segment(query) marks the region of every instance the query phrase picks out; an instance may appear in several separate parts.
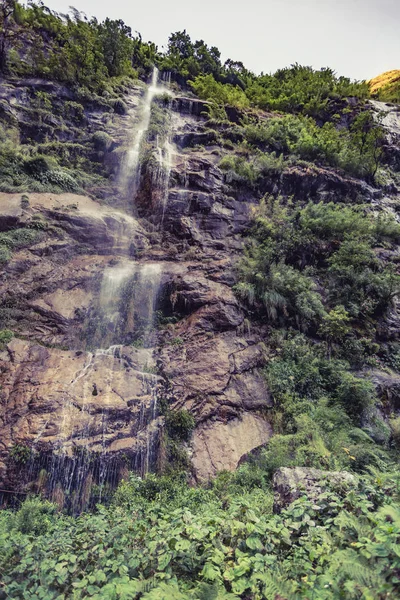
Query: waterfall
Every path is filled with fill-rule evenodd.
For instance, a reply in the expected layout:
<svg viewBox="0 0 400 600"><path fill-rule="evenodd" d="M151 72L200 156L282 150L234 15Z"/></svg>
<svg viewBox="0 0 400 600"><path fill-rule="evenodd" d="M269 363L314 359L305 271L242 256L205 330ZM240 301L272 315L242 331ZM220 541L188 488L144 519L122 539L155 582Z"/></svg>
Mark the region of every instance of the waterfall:
<svg viewBox="0 0 400 600"><path fill-rule="evenodd" d="M159 70L155 66L153 69L151 82L146 90L141 110L141 115L139 121L135 127L129 149L122 164L119 178L121 191L124 196L130 196L129 200L134 200L136 194L139 186L140 170L140 152L142 143L145 138L150 125L151 109L153 99L157 96L170 93L167 87L159 84Z"/></svg>
<svg viewBox="0 0 400 600"><path fill-rule="evenodd" d="M154 183L159 190L160 190L159 199L161 206L161 211L162 215L161 220L161 226L164 220L165 212L168 198L169 182L172 166L172 159L174 151L169 135L161 146L159 143L158 135L156 141L157 145L158 167L157 173L154 179Z"/></svg>
<svg viewBox="0 0 400 600"><path fill-rule="evenodd" d="M47 493L61 506L65 502L74 513L88 507L93 487L93 497L101 501L118 483L123 469L132 468L144 477L156 462L159 442L159 404L157 396L161 378L154 372L154 347L157 341L157 308L162 276L162 263L136 261L124 256L119 245L113 249L113 259L93 285L95 300L88 309L82 333L82 343L73 360L77 361L66 386L60 393L62 407L59 421L55 425L54 446L29 464L31 480L39 481L41 472L45 472ZM141 148L144 141L150 139L153 164L151 183L163 221L167 203L169 182L174 152L168 120L162 122L168 124L157 137L150 133L153 98L169 92L163 83L159 83L159 71L154 67L151 82L142 99L140 117L134 128L129 149L122 163L120 173L120 190L131 202L135 200L140 185L141 163ZM40 446L40 438L46 427L45 423L34 441L34 447ZM168 102L156 107L159 112L169 110ZM100 387L98 373L102 373Z"/></svg>
<svg viewBox="0 0 400 600"><path fill-rule="evenodd" d="M135 325L137 329L141 334L141 340L145 346L151 345L152 339L152 332L155 325L156 307L161 278L161 265L158 263L147 263L137 267L137 276L135 290Z"/></svg>

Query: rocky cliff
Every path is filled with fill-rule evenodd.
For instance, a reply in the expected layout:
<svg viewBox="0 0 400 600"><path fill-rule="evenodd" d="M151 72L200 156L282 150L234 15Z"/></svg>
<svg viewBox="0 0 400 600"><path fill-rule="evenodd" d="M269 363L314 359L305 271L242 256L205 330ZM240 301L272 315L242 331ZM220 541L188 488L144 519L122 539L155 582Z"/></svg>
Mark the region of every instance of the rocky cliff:
<svg viewBox="0 0 400 600"><path fill-rule="evenodd" d="M73 193L0 193L0 231L36 231L35 241L17 248L1 271L2 324L13 331L15 337L1 351L1 438L0 488L21 491L37 486L41 472L51 493L61 495L75 490L84 495L91 482L114 485L130 467L141 473L156 469L162 457L163 418L159 406L165 397L172 409L185 409L195 416L196 426L191 446L194 477L205 478L222 469L234 469L244 455L268 441L271 431L267 414L272 401L260 372L266 357L259 333L251 330L232 291L234 254L241 246L241 234L248 223L253 199L235 198L217 166L220 149L208 138L201 103L177 97L164 108L172 120L167 133L173 144L168 182L164 191L148 164L140 172L136 203L129 193L122 202L118 187L123 143L129 149L143 102L140 89L129 92L129 115L118 117L109 130L114 142L105 159L117 181L106 202ZM18 117L24 101L25 82L3 91L12 113ZM158 158L155 140L149 142L151 152ZM89 114L89 128L97 123ZM27 457L14 460L19 451ZM159 194L167 195L164 207Z"/></svg>
<svg viewBox="0 0 400 600"><path fill-rule="evenodd" d="M116 485L130 468L142 474L162 468L168 458L165 446L165 411L187 411L195 418L195 428L187 448L194 480L203 480L223 469L233 470L245 456L268 442L272 432L269 415L273 402L262 372L268 358L265 324L250 322L248 312L233 293L235 267L256 203L266 193L301 199L336 200L344 196L356 200L361 195L371 203L397 211L399 195L394 184L382 190L330 168L288 164L282 172L267 175L258 192L235 185L218 166L222 156L230 152L229 140L217 126L210 127L203 102L161 90L149 100L147 90L139 85L126 91L126 114L116 114L104 127L104 115L97 106L86 110L83 137L105 128L110 138L100 158L113 183L105 189L93 186L89 196L78 193L0 193L0 229L2 233L21 231L21 242L12 246L12 253L1 272L2 327L15 335L4 343L1 355L0 452L0 488L22 492L42 488L59 501L74 494L77 504L85 502L96 485L97 495ZM38 124L36 133L24 110L28 87L49 84L21 81L2 87L3 107L30 137L39 138L48 125ZM155 114L150 115L143 134L143 111L151 99L163 126L153 130ZM146 148L137 161L132 153L139 133L146 136ZM231 136L235 134L236 113L231 115ZM57 139L65 142L62 128Z"/></svg>

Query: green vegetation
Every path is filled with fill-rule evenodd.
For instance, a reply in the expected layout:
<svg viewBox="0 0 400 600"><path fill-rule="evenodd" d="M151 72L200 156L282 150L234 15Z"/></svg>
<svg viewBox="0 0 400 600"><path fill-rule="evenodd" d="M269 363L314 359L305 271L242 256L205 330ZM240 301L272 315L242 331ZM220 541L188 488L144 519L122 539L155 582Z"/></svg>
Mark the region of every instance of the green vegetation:
<svg viewBox="0 0 400 600"><path fill-rule="evenodd" d="M382 600L400 595L400 475L397 467L400 449L400 418L387 397L379 397L368 370L400 371L400 342L389 336L391 308L400 292L399 257L400 227L395 218L364 203L361 191L394 175L395 165L378 173L385 159L384 130L366 107L368 85L337 76L332 70L295 65L258 78L237 61L221 62L219 49L194 40L184 31L173 33L163 54L150 42L146 43L120 20L97 21L74 10L61 16L40 4L4 0L0 7L0 73L10 81L27 77L51 81L28 89L24 103L10 111L7 102L0 102L0 191L20 193L25 226L0 232L0 263L7 264L13 253L44 239L49 225L38 216L30 217L28 192L82 192L107 196L114 184L106 159L117 143L106 130L112 115L125 115L128 109L124 98L136 78L147 79L154 64L171 75L173 82L208 102L204 123L192 137L197 150L211 146L224 177L223 193L248 194L257 205L241 259L237 263L235 292L247 316L240 336L251 326L262 336L268 362L258 370L267 382L273 405L267 412L274 432L268 444L233 474L221 473L206 485L192 486L189 444L196 422L190 411L171 408L176 400L166 381L157 408L164 421L158 452L158 473L142 478L127 472L128 456L119 454L123 479L112 497L111 483L94 485L88 476L84 507L100 497L108 504L77 516L61 513L61 483L53 491L53 503L30 495L17 510L0 512L0 599L189 600ZM100 305L92 305L81 331L87 348L106 347L121 340L135 348L154 347L160 329L167 329L164 341L171 354L182 353L186 338L178 337L174 326L183 315L154 313L134 293L140 282L138 273L127 279L113 303L120 318L112 323ZM354 483L338 485L328 479L314 498L305 494L276 515L271 480L280 467L301 467L351 473ZM170 98L166 96L153 101L148 131L141 150L143 204L150 207L155 180L161 181L160 157L155 154L170 133ZM344 173L365 180L357 183L360 192L353 204L335 194L335 203L321 193L318 201L284 195L284 175L301 167L306 175L328 173L349 182ZM16 443L11 449L6 463L16 477L31 465L34 448ZM8 298L0 310L3 327L13 328L21 313L17 298ZM69 460L76 461L76 479L84 462L102 470L101 455L79 447ZM26 491L45 490L48 473L44 472ZM12 330L0 330L0 351L13 339ZM165 376L159 363L142 368L144 373ZM396 88L379 92L381 98L398 100ZM162 247L163 231L153 230L153 239ZM187 245L187 240L176 245L176 257ZM100 395L95 383L91 395Z"/></svg>
<svg viewBox="0 0 400 600"><path fill-rule="evenodd" d="M390 103L400 104L400 82L399 79L396 83L390 84L380 89L377 94L377 99L384 102L392 102Z"/></svg>
<svg viewBox="0 0 400 600"><path fill-rule="evenodd" d="M249 125L245 129L245 138L251 144L257 147L296 156L307 161L321 162L334 167L339 167L352 174L360 177L373 179L379 166L382 152L381 145L383 138L383 131L369 112L364 112L355 118L349 129L337 129L334 123L328 121L320 128L312 118L292 115L271 118L264 124Z"/></svg>
<svg viewBox="0 0 400 600"><path fill-rule="evenodd" d="M5 329L1 330L0 331L0 350L3 350L6 345L13 339L14 335L12 331Z"/></svg>
<svg viewBox="0 0 400 600"><path fill-rule="evenodd" d="M42 143L35 143L33 139L23 145L19 141L19 132L17 127L8 131L0 121L0 191L7 192L48 192L59 193L66 192L79 193L88 188L92 188L106 182L104 170L93 155L93 148L99 150L97 137L89 144L83 144L72 142L59 142L54 131L49 131L47 137L53 140ZM45 115L52 116L49 111Z"/></svg>
<svg viewBox="0 0 400 600"><path fill-rule="evenodd" d="M72 9L72 15L65 19L41 4L30 3L26 7L13 0L5 0L0 11L0 71L22 75L33 74L37 76L55 79L69 83L83 85L93 89L98 88L107 77L117 77L127 75L135 75L131 61L134 43L130 29L121 21L106 20L99 24L95 19L87 20L77 9ZM29 36L30 44L23 44Z"/></svg>
<svg viewBox="0 0 400 600"><path fill-rule="evenodd" d="M337 105L347 98L352 97L363 100L369 96L369 89L366 83L353 82L346 77L337 77L332 69L326 68L316 71L311 68L296 64L288 68L279 70L273 75L264 75L257 79L248 89L246 93L252 102L261 108L293 113L299 113L317 118L323 119L337 111Z"/></svg>
<svg viewBox="0 0 400 600"><path fill-rule="evenodd" d="M200 97L221 104L229 104L238 108L245 108L251 104L264 110L271 110L308 116L323 121L327 121L334 115L346 114L351 111L347 99L351 97L360 102L369 97L368 85L364 82L360 83L351 81L343 77L337 77L331 69L314 70L310 67L301 66L296 64L289 68L278 70L274 75L262 75L258 78L247 72L244 79L240 80L240 84L233 85L224 81L224 70L221 68L218 74L199 74L191 83L192 87Z"/></svg>
<svg viewBox="0 0 400 600"><path fill-rule="evenodd" d="M24 227L10 230L6 232L0 232L0 263L7 263L11 257L12 251L27 247L39 241L44 235L39 231L34 222L32 222L30 228Z"/></svg>
<svg viewBox="0 0 400 600"><path fill-rule="evenodd" d="M0 516L0 560L2 567L1 598L23 599L36 597L51 600L66 598L172 600L297 599L372 598L376 600L397 596L400 590L398 549L400 530L400 517L398 501L399 479L397 475L366 476L352 489L327 486L315 501L303 496L280 514L272 515L272 498L267 486L253 485L258 473L251 467L243 467L234 475L222 474L210 489L189 488L178 479L149 477L143 481L134 477L121 485L110 508L99 507L98 512L74 518L56 514L53 505L33 498L26 501L17 513L4 511Z"/></svg>
<svg viewBox="0 0 400 600"><path fill-rule="evenodd" d="M192 89L199 97L217 104L236 106L238 108L246 108L250 106L249 100L243 90L238 86L234 86L230 84L225 84L215 81L212 75L199 75L191 84Z"/></svg>
<svg viewBox="0 0 400 600"><path fill-rule="evenodd" d="M181 410L175 411L167 410L165 416L165 424L168 435L173 439L181 441L188 441L195 426L195 421L193 416L186 410Z"/></svg>
<svg viewBox="0 0 400 600"><path fill-rule="evenodd" d="M23 464L27 463L31 456L31 450L28 446L21 444L16 444L11 447L10 455L13 461L19 464Z"/></svg>
<svg viewBox="0 0 400 600"><path fill-rule="evenodd" d="M272 198L262 203L249 240L246 255L239 264L238 271L239 281L236 287L238 295L270 320L297 327L303 331L326 323L326 312L341 306L366 329L371 325L371 320L384 313L389 307L393 298L398 294L400 281L395 266L388 261L381 263L373 251L373 247L389 245L398 241L400 233L399 225L388 215L374 216L365 212L362 206L354 207L343 204L308 203L304 208L294 207Z"/></svg>
<svg viewBox="0 0 400 600"><path fill-rule="evenodd" d="M226 181L230 183L234 182L238 184L246 184L255 189L262 179L272 175L277 175L283 171L285 164L283 156L277 157L275 153L264 153L258 152L253 155L247 156L224 155L219 164L220 169L225 172Z"/></svg>

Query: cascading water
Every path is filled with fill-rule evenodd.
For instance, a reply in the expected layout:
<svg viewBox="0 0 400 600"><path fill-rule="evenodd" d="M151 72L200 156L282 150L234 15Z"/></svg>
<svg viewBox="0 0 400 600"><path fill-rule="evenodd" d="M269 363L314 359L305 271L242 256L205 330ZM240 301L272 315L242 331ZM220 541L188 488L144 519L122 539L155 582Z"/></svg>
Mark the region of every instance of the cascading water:
<svg viewBox="0 0 400 600"><path fill-rule="evenodd" d="M161 378L155 372L153 348L156 342L157 306L162 274L162 264L153 262L138 262L129 258L116 246L112 261L103 271L101 280L97 282L96 300L87 313L82 349L76 352L76 368L61 398L62 405L61 418L57 426L53 450L42 455L36 451L29 466L31 481L43 479L40 473L45 473L47 493L61 506L67 504L74 513L88 506L90 501L100 501L116 485L127 466L144 476L155 465L159 438L159 418L157 393ZM131 200L135 200L135 195L140 185L141 165L141 145L147 137L151 119L153 99L168 90L158 83L158 71L155 67L150 85L145 93L140 119L134 132L131 145L121 168L120 181L122 193L129 191ZM169 129L161 136L153 138L151 142L158 166L151 181L157 195L163 219L168 197L168 187L174 152ZM123 435L118 439L117 449L110 453L110 439L115 444L115 437L109 431L122 430L126 419L132 419L124 435L133 436L135 447L125 446ZM98 386L98 372L102 373L102 387ZM40 431L33 445L40 447ZM159 110L169 111L169 106L166 102ZM123 396L119 391L121 387L128 392ZM120 421L114 415L121 413ZM46 422L41 431L48 427Z"/></svg>
<svg viewBox="0 0 400 600"><path fill-rule="evenodd" d="M164 142L163 146L159 148L157 140L157 145L159 160L159 166L160 166L156 181L161 192L161 197L160 199L162 212L161 225L163 224L167 202L168 200L169 183L172 166L173 147L169 137Z"/></svg>
<svg viewBox="0 0 400 600"><path fill-rule="evenodd" d="M159 71L155 66L153 69L151 83L147 88L144 97L140 119L134 129L134 133L130 143L130 147L122 163L119 178L120 188L123 195L129 197L130 200L134 200L139 186L140 172L140 152L142 144L146 136L150 123L152 102L155 97L165 94L170 94L168 88L159 84Z"/></svg>

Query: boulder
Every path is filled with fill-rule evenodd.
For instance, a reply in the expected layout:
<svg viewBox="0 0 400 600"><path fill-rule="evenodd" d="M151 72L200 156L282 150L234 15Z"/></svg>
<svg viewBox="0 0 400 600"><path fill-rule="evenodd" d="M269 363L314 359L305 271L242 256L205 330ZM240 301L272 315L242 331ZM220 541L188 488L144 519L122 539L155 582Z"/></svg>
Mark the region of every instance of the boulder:
<svg viewBox="0 0 400 600"><path fill-rule="evenodd" d="M196 478L201 482L214 476L220 471L226 470L231 471L235 470L243 457L255 449L267 443L272 434L272 429L270 423L258 415L244 412L239 416L226 422L215 420L211 420L201 424L195 431L192 442L193 458L193 465Z"/></svg>
<svg viewBox="0 0 400 600"><path fill-rule="evenodd" d="M305 496L311 501L316 502L319 495L328 489L333 489L344 495L351 488L355 488L359 479L356 476L347 472L339 472L323 471L313 468L297 467L293 468L283 467L276 471L273 478L274 502L274 511L279 512L300 497Z"/></svg>

